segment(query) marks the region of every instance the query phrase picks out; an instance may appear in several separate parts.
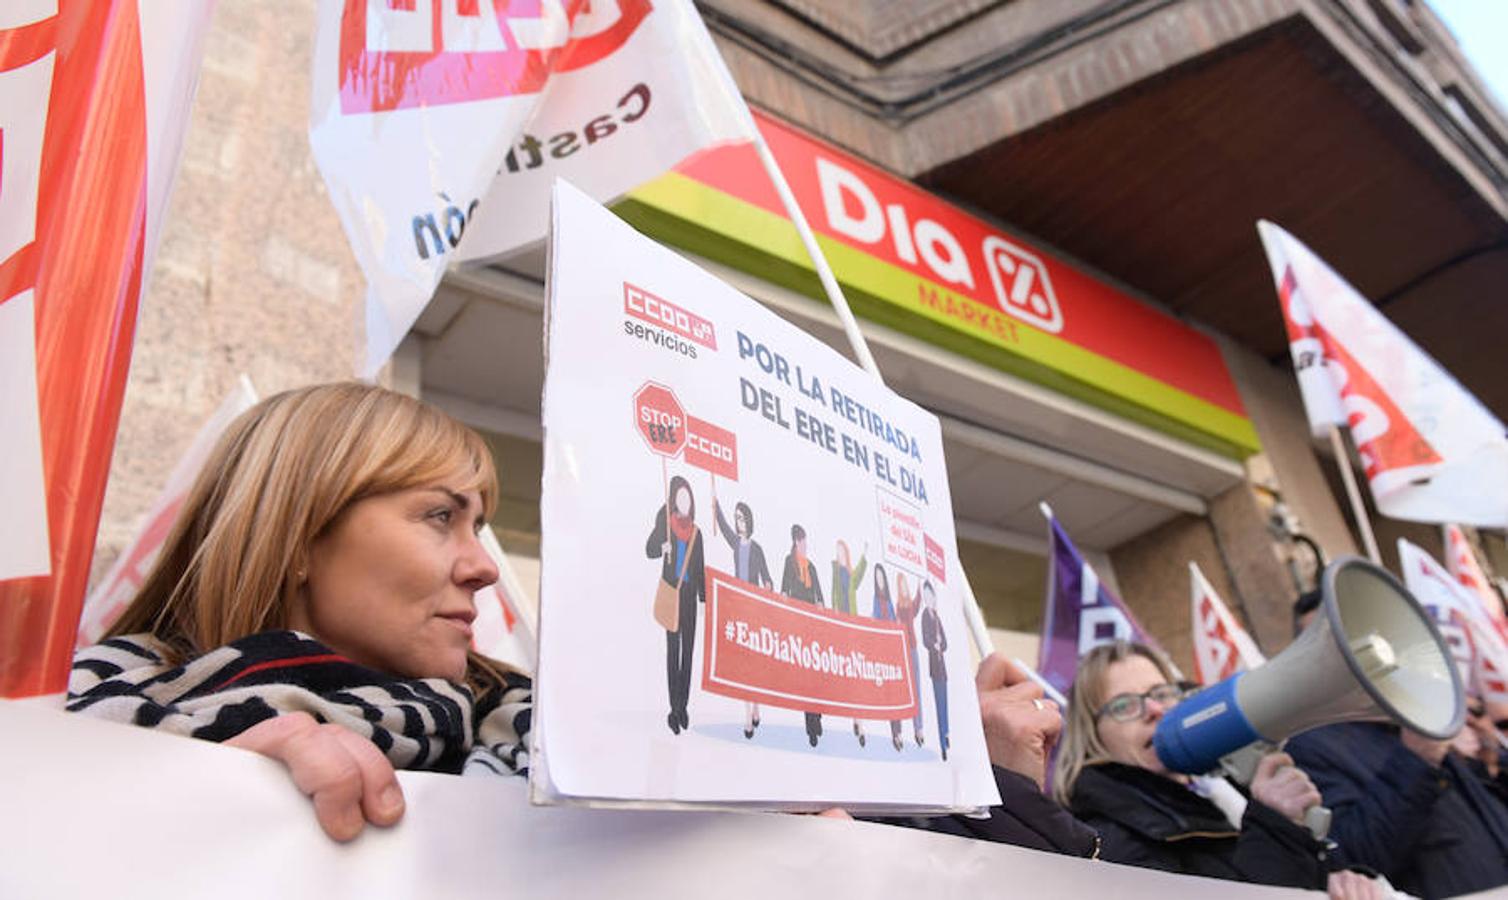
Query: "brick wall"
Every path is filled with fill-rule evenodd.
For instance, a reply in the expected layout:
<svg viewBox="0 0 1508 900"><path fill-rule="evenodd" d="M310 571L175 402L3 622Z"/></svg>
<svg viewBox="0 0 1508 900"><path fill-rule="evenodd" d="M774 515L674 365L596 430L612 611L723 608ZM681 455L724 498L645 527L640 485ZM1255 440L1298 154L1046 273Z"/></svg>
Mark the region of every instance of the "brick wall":
<svg viewBox="0 0 1508 900"><path fill-rule="evenodd" d="M312 159L307 138L315 5L294 0L237 0L217 4L180 169L144 299L92 570L97 579L131 537L167 475L200 425L244 371L262 395L304 384L351 377L357 365L363 283Z"/></svg>

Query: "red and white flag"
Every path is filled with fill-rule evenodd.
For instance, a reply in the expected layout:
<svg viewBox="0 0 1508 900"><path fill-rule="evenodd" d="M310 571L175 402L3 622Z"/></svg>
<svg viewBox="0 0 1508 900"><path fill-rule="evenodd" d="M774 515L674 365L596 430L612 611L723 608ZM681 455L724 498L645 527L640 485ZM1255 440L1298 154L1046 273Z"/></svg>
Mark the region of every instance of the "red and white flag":
<svg viewBox="0 0 1508 900"><path fill-rule="evenodd" d="M1477 597L1491 623L1504 638L1508 641L1508 616L1505 612L1503 600L1491 585L1478 562L1471 545L1458 525L1448 524L1443 527L1445 546L1446 565L1452 577Z"/></svg>
<svg viewBox="0 0 1508 900"><path fill-rule="evenodd" d="M128 368L139 303L186 130L212 3L166 4L149 0L8 0L0 5L0 537L0 696L59 695L66 686Z"/></svg>
<svg viewBox="0 0 1508 900"><path fill-rule="evenodd" d="M1239 672L1250 670L1263 664L1267 660L1250 635L1236 619L1194 562L1190 562L1191 590L1191 612L1196 676L1203 685L1213 684Z"/></svg>
<svg viewBox="0 0 1508 900"><path fill-rule="evenodd" d="M1508 673L1508 645L1492 624L1478 597L1455 580L1446 569L1423 549L1404 539L1398 539L1398 553L1406 587L1431 616L1454 657L1464 685L1468 691L1494 702L1508 702L1508 687L1502 682Z"/></svg>
<svg viewBox="0 0 1508 900"><path fill-rule="evenodd" d="M533 675L537 659L537 645L534 630L524 611L524 590L491 527L486 525L481 531L481 542L499 569L499 581L475 593L477 617L473 624L473 649L491 658L508 664L521 671Z"/></svg>
<svg viewBox="0 0 1508 900"><path fill-rule="evenodd" d="M119 617L140 588L157 557L194 481L223 432L234 419L257 402L257 394L244 373L230 392L202 426L168 477L161 491L147 513L144 523L85 601L76 644L81 647L97 643Z"/></svg>
<svg viewBox="0 0 1508 900"><path fill-rule="evenodd" d="M1469 683L1474 691L1490 703L1501 705L1508 704L1508 646L1490 627L1471 617L1465 617L1461 620L1466 624L1475 649L1473 679Z"/></svg>
<svg viewBox="0 0 1508 900"><path fill-rule="evenodd" d="M1293 358L1310 425L1320 435L1332 425L1348 425L1361 456L1376 506L1385 516L1406 520L1441 523L1453 521L1496 527L1508 526L1508 442L1503 425L1484 406L1306 246L1278 226L1266 221L1257 223L1280 297Z"/></svg>
<svg viewBox="0 0 1508 900"><path fill-rule="evenodd" d="M495 256L542 239L547 231L550 183L561 176L604 202L670 169L703 147L755 138L753 121L691 0L537 0L520 3L491 0L323 0L315 51L311 135L314 154L368 283L366 375L382 365L424 309L450 261Z"/></svg>

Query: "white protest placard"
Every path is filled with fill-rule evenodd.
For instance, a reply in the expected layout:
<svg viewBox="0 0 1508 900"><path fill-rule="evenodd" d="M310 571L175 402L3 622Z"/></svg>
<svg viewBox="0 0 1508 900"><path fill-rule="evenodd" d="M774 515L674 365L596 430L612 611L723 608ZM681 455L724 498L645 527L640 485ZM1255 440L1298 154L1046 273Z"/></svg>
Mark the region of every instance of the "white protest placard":
<svg viewBox="0 0 1508 900"><path fill-rule="evenodd" d="M999 802L981 732L958 577L953 519L938 421L827 347L684 259L648 240L571 186L556 182L548 291L539 678L534 771L536 799L921 810L973 809ZM921 554L893 554L885 517L920 534Z"/></svg>

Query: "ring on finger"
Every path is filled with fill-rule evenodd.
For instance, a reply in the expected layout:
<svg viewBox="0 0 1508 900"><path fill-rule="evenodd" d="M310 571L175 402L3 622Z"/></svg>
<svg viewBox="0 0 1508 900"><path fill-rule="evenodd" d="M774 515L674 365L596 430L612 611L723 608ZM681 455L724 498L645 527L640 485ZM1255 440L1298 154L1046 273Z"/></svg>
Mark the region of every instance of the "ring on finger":
<svg viewBox="0 0 1508 900"><path fill-rule="evenodd" d="M1046 709L1046 705L1041 698L1032 698L1032 702L1034 707L1038 710L1042 710Z"/></svg>

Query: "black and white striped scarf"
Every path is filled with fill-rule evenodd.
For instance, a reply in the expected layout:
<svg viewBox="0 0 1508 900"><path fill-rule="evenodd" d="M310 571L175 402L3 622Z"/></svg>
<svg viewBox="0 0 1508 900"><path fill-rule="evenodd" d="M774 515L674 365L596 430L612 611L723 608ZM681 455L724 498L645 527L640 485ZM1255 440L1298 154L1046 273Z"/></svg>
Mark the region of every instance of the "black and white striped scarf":
<svg viewBox="0 0 1508 900"><path fill-rule="evenodd" d="M479 706L468 689L441 679L405 679L358 665L301 632L275 631L248 636L177 666L166 664L163 643L147 633L113 638L78 652L71 671L67 710L217 742L226 740L279 713L303 711L322 722L338 724L371 740L397 768L470 774L483 773L527 775L532 699L529 678L508 673L502 691L490 691Z"/></svg>

